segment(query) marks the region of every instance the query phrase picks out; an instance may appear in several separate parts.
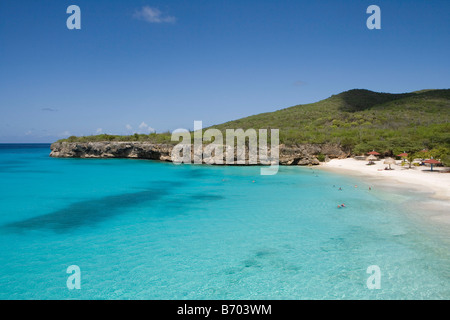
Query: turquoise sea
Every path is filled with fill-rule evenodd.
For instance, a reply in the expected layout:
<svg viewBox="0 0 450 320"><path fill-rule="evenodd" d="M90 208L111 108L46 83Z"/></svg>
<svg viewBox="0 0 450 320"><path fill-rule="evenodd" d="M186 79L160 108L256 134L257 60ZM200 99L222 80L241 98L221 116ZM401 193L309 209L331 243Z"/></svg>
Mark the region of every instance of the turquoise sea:
<svg viewBox="0 0 450 320"><path fill-rule="evenodd" d="M173 164L139 160L55 159L49 157L49 145L0 145L0 299L450 299L450 245L448 229L428 224L414 212L419 208L412 205L421 195L407 191L382 190L356 178L343 176L313 168L282 167L276 176L259 176L259 167L220 167ZM69 290L66 285L67 267L77 264L81 271L81 290ZM369 275L366 271L370 265L379 266L381 273L381 289L368 290L366 283ZM345 209L336 207L345 202Z"/></svg>

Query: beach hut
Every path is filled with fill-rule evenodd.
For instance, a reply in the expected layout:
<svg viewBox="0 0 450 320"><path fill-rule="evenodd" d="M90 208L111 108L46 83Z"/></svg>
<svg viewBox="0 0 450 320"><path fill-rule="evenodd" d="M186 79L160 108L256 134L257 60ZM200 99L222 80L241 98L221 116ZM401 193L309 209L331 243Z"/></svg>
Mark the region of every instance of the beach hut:
<svg viewBox="0 0 450 320"><path fill-rule="evenodd" d="M433 171L433 165L437 164L441 164L442 163L432 158L431 159L423 161L423 163L430 164L431 166L431 171Z"/></svg>
<svg viewBox="0 0 450 320"><path fill-rule="evenodd" d="M392 164L396 164L395 160L392 158L386 158L384 162L384 164L388 164L389 166L389 170L392 170L391 167Z"/></svg>

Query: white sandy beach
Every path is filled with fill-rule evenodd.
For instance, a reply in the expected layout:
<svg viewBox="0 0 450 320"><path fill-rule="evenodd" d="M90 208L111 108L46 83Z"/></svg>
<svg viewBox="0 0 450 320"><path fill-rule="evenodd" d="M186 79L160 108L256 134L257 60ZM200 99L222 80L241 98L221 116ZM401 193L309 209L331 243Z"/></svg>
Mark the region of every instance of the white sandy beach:
<svg viewBox="0 0 450 320"><path fill-rule="evenodd" d="M367 165L368 161L356 160L351 157L346 159L334 159L321 165L322 168L340 173L346 172L348 173L375 179L382 182L392 184L392 186L404 187L417 189L424 192L431 193L434 198L445 200L450 200L450 173L443 173L444 168L440 167L434 167L435 172L431 172L429 167L416 167L410 168L400 166L400 160L398 160L396 165L391 165L392 170L384 170L388 165L384 164L384 160L375 161L375 165Z"/></svg>

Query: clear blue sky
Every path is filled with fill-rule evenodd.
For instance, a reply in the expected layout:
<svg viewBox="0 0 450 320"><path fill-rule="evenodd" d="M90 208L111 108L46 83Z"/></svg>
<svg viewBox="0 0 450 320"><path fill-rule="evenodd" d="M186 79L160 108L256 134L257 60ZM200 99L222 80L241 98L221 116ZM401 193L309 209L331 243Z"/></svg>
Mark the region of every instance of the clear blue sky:
<svg viewBox="0 0 450 320"><path fill-rule="evenodd" d="M158 132L180 128L192 129L194 120L201 120L207 126L250 115L317 101L346 90L357 88L396 93L431 88L450 88L450 0L370 0L309 0L123 0L55 0L49 1L0 0L0 142L50 142L69 135L86 135L98 133L125 134L137 131L147 132L153 128ZM368 30L366 9L371 3L381 7L381 30ZM66 9L73 3L81 8L81 30L68 30Z"/></svg>

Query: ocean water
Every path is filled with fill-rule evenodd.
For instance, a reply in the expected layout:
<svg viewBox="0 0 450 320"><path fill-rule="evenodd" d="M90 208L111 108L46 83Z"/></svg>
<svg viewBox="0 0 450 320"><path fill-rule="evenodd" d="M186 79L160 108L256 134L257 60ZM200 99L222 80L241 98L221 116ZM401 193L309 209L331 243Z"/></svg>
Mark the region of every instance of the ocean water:
<svg viewBox="0 0 450 320"><path fill-rule="evenodd" d="M188 165L176 166L172 164L141 160L57 159L49 158L49 145L0 145L0 299L450 299L450 250L449 231L438 226L428 225L416 215L417 208L411 204L420 196L415 193L378 190L375 186L370 192L364 181L311 168L282 167L276 176L259 176L259 167L219 167ZM68 290L66 283L68 278L67 267L77 264L81 271L81 290ZM380 289L370 290L367 286L367 267L377 265L381 272ZM345 202L346 208L338 209L337 205Z"/></svg>

